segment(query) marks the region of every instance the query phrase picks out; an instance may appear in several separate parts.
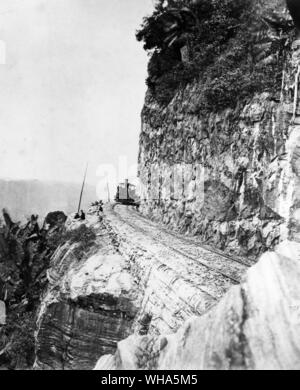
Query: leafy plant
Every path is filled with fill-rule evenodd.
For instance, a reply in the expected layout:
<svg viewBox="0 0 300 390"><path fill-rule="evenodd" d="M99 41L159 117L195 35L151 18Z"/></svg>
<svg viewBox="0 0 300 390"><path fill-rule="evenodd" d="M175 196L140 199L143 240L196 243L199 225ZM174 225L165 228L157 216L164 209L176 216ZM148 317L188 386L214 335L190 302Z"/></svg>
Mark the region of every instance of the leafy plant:
<svg viewBox="0 0 300 390"><path fill-rule="evenodd" d="M164 1L158 2L152 15L144 19L143 24L137 34L137 39L144 42L144 48L150 52L147 84L154 99L162 106L168 105L178 90L197 78L202 87L202 91L199 97L199 114L236 106L238 102L249 99L257 92L266 91L275 91L280 83L283 60L283 48L286 43L286 38L285 34L279 34L282 38L274 40L262 53L267 57L274 57L274 61L266 62L256 61L255 46L255 35L250 27L254 24L257 31L263 31L268 24L285 32L286 27L277 20L264 19L255 20L256 15L251 0L183 0L179 1L169 1L167 7ZM189 54L188 59L182 59L181 50L184 46Z"/></svg>
<svg viewBox="0 0 300 390"><path fill-rule="evenodd" d="M64 213L52 213L53 218L50 229L45 229L46 222L41 229L38 224L38 217L33 215L26 225L22 226L12 221L8 213L4 209L3 213L5 224L0 233L1 244L0 269L0 299L5 301L7 312L6 325L0 327L0 365L10 369L22 369L32 367L34 359L34 335L36 311L40 301L41 292L45 289L47 282L46 273L51 256L59 244L58 237L62 236L64 229Z"/></svg>

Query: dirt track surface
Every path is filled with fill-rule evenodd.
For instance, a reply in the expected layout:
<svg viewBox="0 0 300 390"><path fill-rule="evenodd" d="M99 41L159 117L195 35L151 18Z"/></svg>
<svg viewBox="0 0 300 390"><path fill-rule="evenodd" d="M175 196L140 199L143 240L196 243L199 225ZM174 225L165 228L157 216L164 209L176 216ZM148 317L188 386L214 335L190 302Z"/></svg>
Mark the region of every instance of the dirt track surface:
<svg viewBox="0 0 300 390"><path fill-rule="evenodd" d="M142 247L148 255L153 256L163 264L172 269L182 279L218 300L232 285L240 283L242 277L248 268L252 265L247 259L233 258L225 254L202 245L193 238L173 233L158 224L148 220L138 213L133 207L120 205L114 205L106 211L106 217L116 234L126 236L127 241L131 242L133 246Z"/></svg>

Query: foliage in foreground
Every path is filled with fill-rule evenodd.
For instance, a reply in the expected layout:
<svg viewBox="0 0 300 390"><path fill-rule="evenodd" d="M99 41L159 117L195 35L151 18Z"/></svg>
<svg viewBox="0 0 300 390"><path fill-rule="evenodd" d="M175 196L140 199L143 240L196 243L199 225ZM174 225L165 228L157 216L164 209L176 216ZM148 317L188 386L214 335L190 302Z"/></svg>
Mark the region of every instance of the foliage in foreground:
<svg viewBox="0 0 300 390"><path fill-rule="evenodd" d="M13 222L7 212L4 213L6 225L0 229L0 299L5 300L7 311L7 323L0 328L0 368L17 369L30 369L33 365L35 356L34 352L35 346L34 333L36 321L36 313L40 302L41 294L45 289L47 284L46 272L49 266L50 259L56 249L64 243L77 244L73 252L79 261L89 252L96 238L96 234L93 229L83 224L71 231L66 231L64 223L66 218L62 212L49 213L44 224L49 225L49 229L39 228L37 219L34 215L25 227L21 227Z"/></svg>
<svg viewBox="0 0 300 390"><path fill-rule="evenodd" d="M32 367L34 360L34 333L37 309L40 302L41 295L47 284L46 274L52 254L56 248L50 243L53 236L63 234L65 217L62 212L50 213L45 220L59 215L59 218L52 218L52 223L48 223L51 228L46 228L46 222L41 229L38 223L38 216L32 215L26 225L22 226L18 223L13 222L7 211L3 210L4 223L0 229L0 299L5 301L7 312L6 325L0 327L0 368L4 367L10 369L26 369Z"/></svg>

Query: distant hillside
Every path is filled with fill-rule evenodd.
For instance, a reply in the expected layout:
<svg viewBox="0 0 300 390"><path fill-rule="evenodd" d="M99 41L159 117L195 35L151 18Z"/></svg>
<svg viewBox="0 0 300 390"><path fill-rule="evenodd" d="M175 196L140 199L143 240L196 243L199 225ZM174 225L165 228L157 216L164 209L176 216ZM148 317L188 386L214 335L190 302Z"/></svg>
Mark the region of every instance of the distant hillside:
<svg viewBox="0 0 300 390"><path fill-rule="evenodd" d="M0 180L0 209L7 208L14 220L23 220L28 216L32 214L38 214L41 218L45 217L48 212L59 210L64 211L67 215L77 210L81 184L50 182L44 182L36 180L26 181ZM94 187L86 185L83 197L83 208L86 209L92 201L96 200L96 192Z"/></svg>

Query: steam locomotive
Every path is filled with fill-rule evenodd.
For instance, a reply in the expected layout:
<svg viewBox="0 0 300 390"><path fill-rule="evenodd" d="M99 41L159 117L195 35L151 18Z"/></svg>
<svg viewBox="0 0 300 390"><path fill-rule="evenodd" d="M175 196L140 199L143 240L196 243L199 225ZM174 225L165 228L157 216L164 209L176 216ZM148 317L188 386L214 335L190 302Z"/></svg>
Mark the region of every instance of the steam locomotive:
<svg viewBox="0 0 300 390"><path fill-rule="evenodd" d="M124 183L120 183L117 187L117 192L115 197L115 201L120 204L127 205L139 206L140 200L136 192L136 188L137 187L132 184L130 184L128 180L124 180L126 181Z"/></svg>

